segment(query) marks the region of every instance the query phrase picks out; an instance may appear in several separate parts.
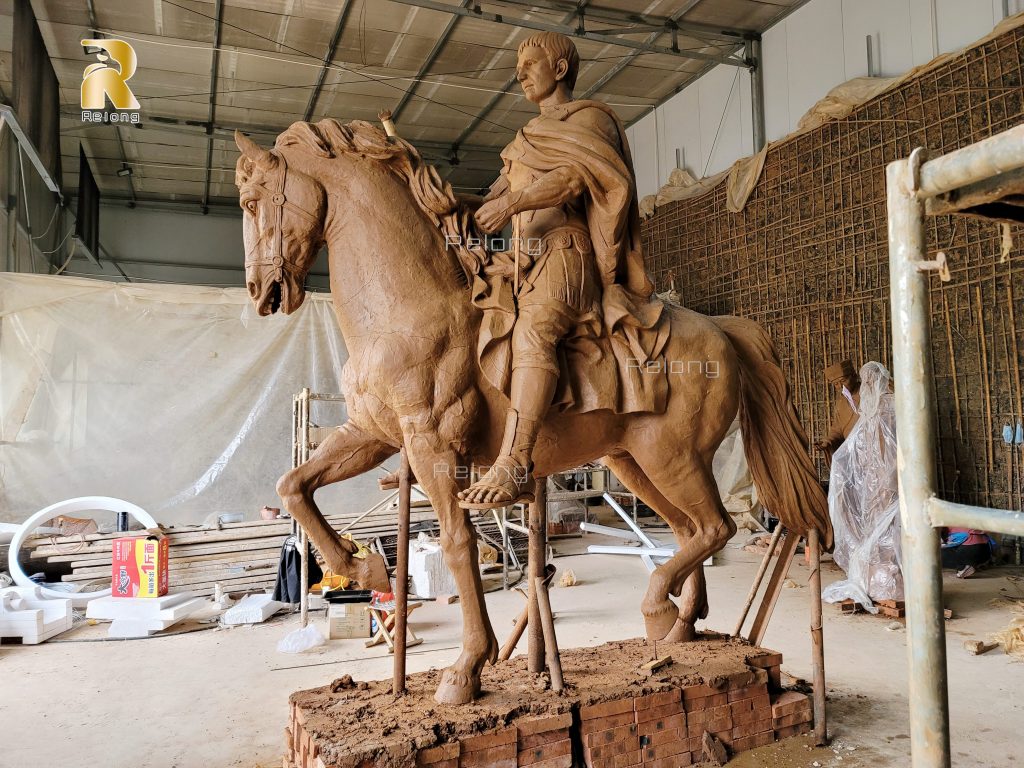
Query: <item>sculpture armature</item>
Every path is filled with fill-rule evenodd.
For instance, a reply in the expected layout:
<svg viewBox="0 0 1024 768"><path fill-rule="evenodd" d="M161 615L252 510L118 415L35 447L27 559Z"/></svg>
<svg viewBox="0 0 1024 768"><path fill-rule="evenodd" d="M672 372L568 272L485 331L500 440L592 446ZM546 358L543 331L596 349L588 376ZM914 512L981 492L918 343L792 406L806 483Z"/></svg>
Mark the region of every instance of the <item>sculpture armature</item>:
<svg viewBox="0 0 1024 768"><path fill-rule="evenodd" d="M458 584L463 620L463 652L443 676L435 697L442 703L466 703L478 694L482 665L496 660L498 646L488 618L477 563L476 534L458 496L465 488L465 467L491 465L502 455L542 476L602 458L618 478L667 520L681 548L653 572L641 606L649 638L683 640L694 636L694 622L708 613L701 562L723 546L736 529L720 500L710 466L716 449L739 410L748 461L762 502L797 534L813 527L832 545L828 511L774 350L765 332L753 321L730 317L710 318L655 299L642 266L633 174L625 139L607 108L552 104L567 115L556 127L543 118L521 132L552 165L533 181L517 174L536 165L529 153L506 159L507 194L501 183L476 215L481 227L493 230L512 215L544 246L521 256L517 281L515 255L484 252L472 213L410 145L365 122L295 123L267 151L238 133L237 181L243 210L247 289L260 315L296 311L304 299L304 279L323 243L329 248L333 303L349 355L341 376L350 418L299 467L283 475L277 486L286 510L302 525L331 569L373 588L388 589L381 563L356 560L312 501L316 488L364 473L405 446L412 470L438 515L444 556ZM521 81L534 96L567 77L570 40L557 45L527 45L520 54ZM604 132L607 142L580 143L578 156L561 158L558 141L541 146L550 131ZM546 175L567 164L595 177L613 168L619 176L568 184L575 197L565 200ZM544 392L518 392L515 372L532 354L543 357ZM529 309L531 295L571 309L568 330L539 310ZM557 326L515 350L517 329L534 328L526 320ZM489 481L466 496L477 499L522 491ZM689 361L715 362L716 376L694 371ZM517 429L506 430L510 391ZM540 423L520 426L520 412Z"/></svg>

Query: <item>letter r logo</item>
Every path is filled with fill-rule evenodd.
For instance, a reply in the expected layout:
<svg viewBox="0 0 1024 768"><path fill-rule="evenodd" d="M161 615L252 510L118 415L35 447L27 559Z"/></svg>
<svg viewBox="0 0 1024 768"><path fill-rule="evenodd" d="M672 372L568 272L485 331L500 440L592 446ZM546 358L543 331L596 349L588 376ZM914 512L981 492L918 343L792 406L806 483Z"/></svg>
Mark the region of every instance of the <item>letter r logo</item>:
<svg viewBox="0 0 1024 768"><path fill-rule="evenodd" d="M93 52L100 61L85 67L81 89L81 106L83 110L104 110L108 97L115 110L140 110L140 104L126 83L134 75L137 64L136 55L131 45L124 41L115 39L87 39L80 42L88 53L90 48L101 49Z"/></svg>

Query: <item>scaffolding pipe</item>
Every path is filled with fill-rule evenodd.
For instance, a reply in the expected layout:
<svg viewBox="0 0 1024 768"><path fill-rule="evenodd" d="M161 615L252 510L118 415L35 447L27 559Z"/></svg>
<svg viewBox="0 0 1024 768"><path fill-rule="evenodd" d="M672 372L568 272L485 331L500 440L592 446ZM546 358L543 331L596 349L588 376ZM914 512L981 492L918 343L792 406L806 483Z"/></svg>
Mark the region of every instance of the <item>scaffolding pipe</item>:
<svg viewBox="0 0 1024 768"><path fill-rule="evenodd" d="M931 355L928 274L917 270L917 262L925 261L924 200L916 191L923 151L917 148L909 158L890 163L887 168L887 192L894 378L899 383L895 395L895 413L898 438L897 457L908 640L911 753L913 768L947 768L951 767L946 655L939 536L928 515L929 500L935 495L935 409ZM932 175L932 179L946 179L945 175Z"/></svg>
<svg viewBox="0 0 1024 768"><path fill-rule="evenodd" d="M920 179L914 191L918 197L930 197L942 194L1024 166L1024 123L997 135L934 159L912 170Z"/></svg>
<svg viewBox="0 0 1024 768"><path fill-rule="evenodd" d="M754 153L760 152L766 143L765 104L763 78L762 44L760 39L746 39L745 44L746 59L750 70L753 145Z"/></svg>
<svg viewBox="0 0 1024 768"><path fill-rule="evenodd" d="M1010 535L1024 536L1024 514L1020 511L1001 510L960 504L933 497L928 501L928 511L931 524L935 527L959 527L978 530L995 531Z"/></svg>

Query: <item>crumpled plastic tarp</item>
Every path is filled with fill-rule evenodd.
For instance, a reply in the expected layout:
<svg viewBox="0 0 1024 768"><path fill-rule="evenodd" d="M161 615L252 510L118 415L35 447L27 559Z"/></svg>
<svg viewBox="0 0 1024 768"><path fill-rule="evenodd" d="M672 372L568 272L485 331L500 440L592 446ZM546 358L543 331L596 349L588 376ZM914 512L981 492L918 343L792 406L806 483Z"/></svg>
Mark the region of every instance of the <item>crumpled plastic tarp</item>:
<svg viewBox="0 0 1024 768"><path fill-rule="evenodd" d="M823 590L822 598L831 603L852 599L874 613L873 600L903 600L903 581L901 569L899 502L897 480L895 416L890 372L879 362L869 362L861 368L859 419L850 434L833 456L830 476L829 507L835 534L834 560L847 573L847 579L833 583Z"/></svg>
<svg viewBox="0 0 1024 768"><path fill-rule="evenodd" d="M240 512L255 520L262 505L280 506L274 484L290 468L292 395L308 385L314 392L338 393L341 367L347 355L328 295L311 294L293 316L258 317L244 288L125 284L58 276L0 273L0 520L20 522L39 509L62 499L103 494L137 503L164 524L200 523L212 514ZM360 512L381 497L373 473L320 491L316 499L330 513ZM320 425L340 425L345 415L342 404L312 403L311 418Z"/></svg>

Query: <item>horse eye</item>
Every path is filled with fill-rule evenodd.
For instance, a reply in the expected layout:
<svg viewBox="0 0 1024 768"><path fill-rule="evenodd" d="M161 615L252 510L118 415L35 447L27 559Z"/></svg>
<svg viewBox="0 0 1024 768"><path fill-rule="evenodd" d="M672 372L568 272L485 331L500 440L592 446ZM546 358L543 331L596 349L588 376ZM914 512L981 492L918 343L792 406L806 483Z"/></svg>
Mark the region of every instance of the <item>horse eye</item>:
<svg viewBox="0 0 1024 768"><path fill-rule="evenodd" d="M257 202L255 198L252 198L244 202L244 206L251 214L255 215L257 212Z"/></svg>

